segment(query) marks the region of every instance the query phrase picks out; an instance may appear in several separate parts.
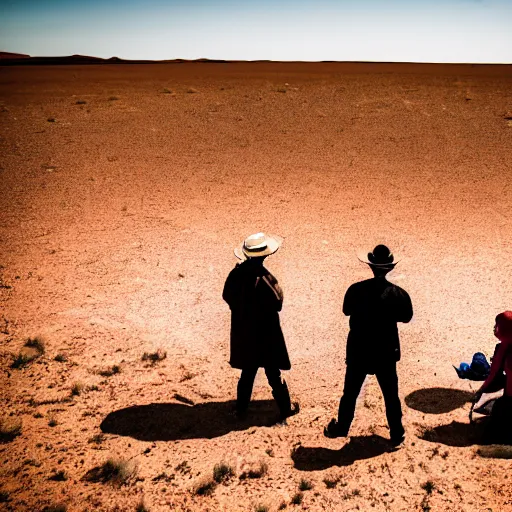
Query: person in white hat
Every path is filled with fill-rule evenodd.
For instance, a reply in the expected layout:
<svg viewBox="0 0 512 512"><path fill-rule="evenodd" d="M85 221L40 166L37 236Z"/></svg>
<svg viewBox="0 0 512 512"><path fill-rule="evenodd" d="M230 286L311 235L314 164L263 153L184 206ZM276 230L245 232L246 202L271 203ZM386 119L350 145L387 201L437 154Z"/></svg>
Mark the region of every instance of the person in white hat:
<svg viewBox="0 0 512 512"><path fill-rule="evenodd" d="M224 285L223 298L231 308L230 366L242 370L237 389L236 413L240 417L244 417L249 405L255 377L259 368L264 368L267 378L280 411L280 421L298 412L299 408L297 403L292 404L287 384L281 377L281 370L289 370L291 365L279 319L279 312L282 308L283 293L276 279L263 265L265 258L277 251L281 244L281 238L259 232L250 236L235 250L235 255L241 260L230 273Z"/></svg>
<svg viewBox="0 0 512 512"><path fill-rule="evenodd" d="M383 394L392 445L397 446L402 443L405 437L405 431L403 427L401 405L398 393L398 381L396 365L400 358L400 346L397 322L409 322L413 315L411 299L406 291L390 282L386 278L387 273L394 268L398 260L385 245L379 245L366 255L358 255L359 259L370 266L375 277L351 285L347 291L344 300L343 311L346 316L350 316L350 330L347 342L345 381L343 395L340 400L337 422L334 418L324 430L326 437L347 437L354 416L356 402L362 386L368 374L375 374Z"/></svg>

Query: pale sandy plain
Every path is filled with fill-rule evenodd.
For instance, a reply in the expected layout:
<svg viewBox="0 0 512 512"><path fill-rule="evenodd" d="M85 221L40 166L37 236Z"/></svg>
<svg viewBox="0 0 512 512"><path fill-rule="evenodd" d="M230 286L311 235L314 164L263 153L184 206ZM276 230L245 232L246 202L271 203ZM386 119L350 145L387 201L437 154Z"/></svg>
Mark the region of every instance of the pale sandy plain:
<svg viewBox="0 0 512 512"><path fill-rule="evenodd" d="M62 502L69 511L134 511L142 497L150 511L251 511L264 504L271 510L350 511L512 511L512 461L480 457L468 414L473 384L458 379L451 365L468 360L477 349L491 355L495 342L492 331L496 313L512 307L512 67L311 63L179 63L150 65L0 66L1 416L6 421L22 420L22 435L0 446L0 510L37 511ZM344 354L348 323L340 308L348 284L370 275L354 254L383 240L405 256L390 278L410 292L415 310L414 321L401 327L402 357L399 372L407 439L402 449L391 451L381 395L374 378L370 378L359 401L350 439L326 440L321 431L336 411L344 375ZM221 297L224 280L235 262L232 249L247 235L260 229L284 236L283 248L267 262L286 293L281 319L293 366L285 378L303 409L284 426L270 426L276 412L263 374L256 381L253 412L244 424L230 417L238 374L228 364L230 314ZM110 457L130 458L137 466L137 475L125 486L86 482L83 476ZM208 496L195 496L193 486L223 460L235 467L236 475ZM29 335L46 339L46 354L21 370L9 366ZM240 480L243 470L261 460L269 466L266 476ZM142 353L165 349L168 358L152 366L141 361ZM302 478L312 481L313 489L305 491L300 505L290 503ZM105 439L99 444L89 442L104 421ZM81 395L68 399L74 383L83 383ZM67 472L67 481L49 480L59 469ZM113 365L121 366L118 375L100 376ZM326 488L325 478L340 479L334 488ZM54 361L56 354L66 355L67 362Z"/></svg>

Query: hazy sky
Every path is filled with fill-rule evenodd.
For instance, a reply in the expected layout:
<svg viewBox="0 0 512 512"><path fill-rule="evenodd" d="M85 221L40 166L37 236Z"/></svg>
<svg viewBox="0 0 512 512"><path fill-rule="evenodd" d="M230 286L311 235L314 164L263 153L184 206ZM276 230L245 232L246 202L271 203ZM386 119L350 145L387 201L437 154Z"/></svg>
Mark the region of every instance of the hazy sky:
<svg viewBox="0 0 512 512"><path fill-rule="evenodd" d="M512 63L512 0L258 0L0 0L0 50L42 56L81 54L108 58L114 56L131 59L163 59L184 58L300 60L306 61L341 60L438 62L487 62Z"/></svg>

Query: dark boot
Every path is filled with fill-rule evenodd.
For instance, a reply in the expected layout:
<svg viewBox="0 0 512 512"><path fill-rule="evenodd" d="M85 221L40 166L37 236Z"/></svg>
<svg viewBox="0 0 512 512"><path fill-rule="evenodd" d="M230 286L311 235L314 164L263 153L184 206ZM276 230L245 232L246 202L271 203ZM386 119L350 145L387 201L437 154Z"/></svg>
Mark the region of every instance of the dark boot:
<svg viewBox="0 0 512 512"><path fill-rule="evenodd" d="M278 406L280 413L280 421L285 420L285 419L298 413L300 409L299 404L296 402L292 405L288 388L286 383L284 380L278 384L280 385L274 385L273 389L272 394Z"/></svg>

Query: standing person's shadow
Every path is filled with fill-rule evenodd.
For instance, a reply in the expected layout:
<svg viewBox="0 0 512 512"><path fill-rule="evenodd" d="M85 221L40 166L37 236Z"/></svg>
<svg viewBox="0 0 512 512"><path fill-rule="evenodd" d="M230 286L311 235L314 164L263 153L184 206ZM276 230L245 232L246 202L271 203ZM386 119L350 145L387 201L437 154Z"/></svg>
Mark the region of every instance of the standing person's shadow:
<svg viewBox="0 0 512 512"><path fill-rule="evenodd" d="M220 402L210 402L194 405L187 405L179 403L156 403L129 407L112 412L105 417L100 426L102 432L122 436L126 436L145 441L166 441L199 438L205 438L209 439L221 436L233 431L240 431L255 426L271 426L277 423L278 415L274 401L270 400L251 401L249 414L246 419L240 420L233 415L236 401Z"/></svg>
<svg viewBox="0 0 512 512"><path fill-rule="evenodd" d="M368 436L357 436L351 437L349 443L343 446L339 451L321 447L306 447L300 446L294 449L291 456L294 463L295 468L302 471L311 471L324 470L333 466L348 466L359 460L367 459L379 456L385 453L395 451L388 440L378 435L372 435Z"/></svg>

